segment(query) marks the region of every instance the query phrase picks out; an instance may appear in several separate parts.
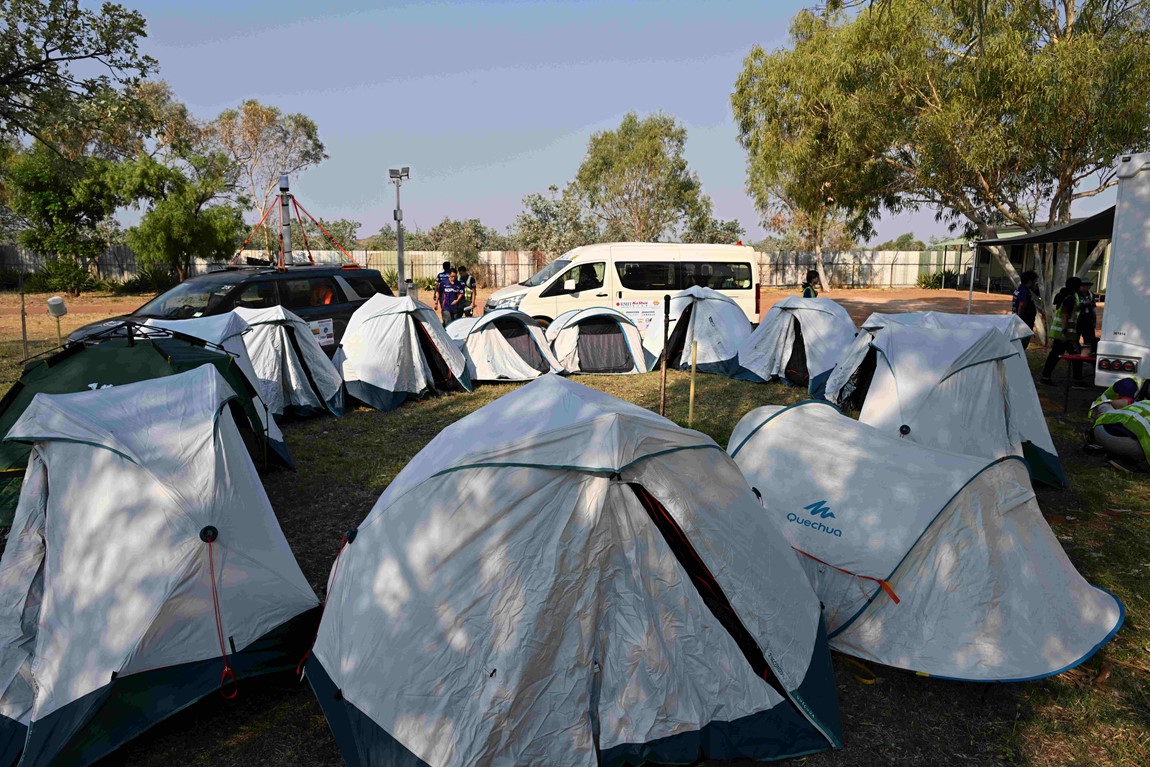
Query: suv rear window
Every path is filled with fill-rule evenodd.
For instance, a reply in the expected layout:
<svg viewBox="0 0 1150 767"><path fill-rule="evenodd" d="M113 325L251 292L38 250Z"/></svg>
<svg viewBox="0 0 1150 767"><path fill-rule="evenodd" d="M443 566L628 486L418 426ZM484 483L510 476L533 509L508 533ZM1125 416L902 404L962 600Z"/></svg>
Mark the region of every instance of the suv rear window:
<svg viewBox="0 0 1150 767"><path fill-rule="evenodd" d="M374 283L377 281L372 279L367 275L360 275L353 276L349 275L344 278L352 289L357 294L359 298L368 298L377 293L385 293L384 289ZM382 278L377 280L382 286Z"/></svg>

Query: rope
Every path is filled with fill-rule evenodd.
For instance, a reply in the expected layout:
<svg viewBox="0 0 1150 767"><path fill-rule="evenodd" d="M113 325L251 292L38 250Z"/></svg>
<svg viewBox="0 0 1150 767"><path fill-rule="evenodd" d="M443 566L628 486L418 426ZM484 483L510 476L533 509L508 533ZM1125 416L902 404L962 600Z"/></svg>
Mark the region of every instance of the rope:
<svg viewBox="0 0 1150 767"><path fill-rule="evenodd" d="M220 694L226 699L231 700L238 696L238 685L233 669L229 666L222 621L218 592L215 573L213 548L214 532L206 541L208 550L212 596L217 633L223 664L223 669L220 680ZM232 686L229 694L226 690L229 680Z"/></svg>
<svg viewBox="0 0 1150 767"><path fill-rule="evenodd" d="M900 601L889 582L885 580L859 574L840 568L822 560L800 549L792 547L798 553L835 570L848 575L877 583L881 588L892 600L897 605Z"/></svg>
<svg viewBox="0 0 1150 767"><path fill-rule="evenodd" d="M306 232L300 213L299 205L293 196L291 199L296 215L297 221L300 226L300 230L311 265L315 265L314 259L311 251Z"/></svg>
<svg viewBox="0 0 1150 767"><path fill-rule="evenodd" d="M296 672L302 682L303 674L303 668L306 662L310 658L312 650L317 639L324 614L330 598L331 589L335 581L339 566L342 553L348 544L355 536L355 529L343 534L341 538L340 545L325 592L324 602L322 606L315 634L307 649L297 665Z"/></svg>
<svg viewBox="0 0 1150 767"><path fill-rule="evenodd" d="M277 195L269 205L262 215L261 219L252 229L249 235L242 244L236 255L232 259L231 264L236 264L243 251L259 229L263 225L274 206L279 203L279 195Z"/></svg>
<svg viewBox="0 0 1150 767"><path fill-rule="evenodd" d="M358 263L327 230L324 226L301 205L295 203L298 207L321 231L328 239L347 259L352 266L359 267Z"/></svg>

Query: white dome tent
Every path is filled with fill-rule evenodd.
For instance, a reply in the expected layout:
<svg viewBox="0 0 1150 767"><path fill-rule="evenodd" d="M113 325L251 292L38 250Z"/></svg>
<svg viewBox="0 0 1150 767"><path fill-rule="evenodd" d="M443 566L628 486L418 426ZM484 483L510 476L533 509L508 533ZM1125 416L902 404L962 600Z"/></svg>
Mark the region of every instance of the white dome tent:
<svg viewBox="0 0 1150 767"><path fill-rule="evenodd" d="M1088 584L1073 567L1041 514L1023 461L1013 456L992 461L925 448L850 419L822 401L808 401L786 408L767 406L749 412L734 429L727 447L772 518L793 546L823 604L832 649L896 668L965 681L1024 681L1058 674L1084 662L1115 635L1124 620L1124 607L1115 597Z"/></svg>
<svg viewBox="0 0 1150 767"><path fill-rule="evenodd" d="M664 316L659 312L651 322L644 337L644 345L656 362L664 351L668 353L668 369L690 369L692 344L697 341L697 369L702 372L734 376L739 372L738 349L752 331L751 323L742 308L731 298L713 289L695 286L673 295L670 302L670 326L667 350L663 350L664 336Z"/></svg>
<svg viewBox="0 0 1150 767"><path fill-rule="evenodd" d="M332 571L327 605L306 672L348 765L417 764L438 767L486 764L611 765L649 761L690 763L700 758L781 758L840 745L835 689L816 599L780 533L766 519L733 462L709 439L631 404L549 374L448 426L401 471L345 545Z"/></svg>
<svg viewBox="0 0 1150 767"><path fill-rule="evenodd" d="M849 315L841 305L831 299L789 296L773 305L760 325L742 344L738 349L739 376L753 380L769 381L777 378L793 384L806 387L812 396L821 397L831 371L855 338L856 329Z"/></svg>
<svg viewBox="0 0 1150 767"><path fill-rule="evenodd" d="M548 373L562 373L566 372L554 356L543 331L532 317L515 309L502 309L484 313L480 318L460 318L446 327L447 333L462 351L467 361L467 370L472 381L528 381Z"/></svg>
<svg viewBox="0 0 1150 767"><path fill-rule="evenodd" d="M862 403L866 396L875 359L871 342L882 329L895 325L911 328L935 329L922 342L938 345L928 360L918 361L919 371L907 366L899 372L907 379L927 378L938 373L938 360L948 356L946 347L964 343L962 335L997 330L1009 341L1017 354L1004 356L1001 363L1005 378L1005 407L1009 423L1011 446L1007 452L990 453L972 446L960 451L990 457L1009 454L1020 455L1026 460L1035 481L1054 487L1066 487L1067 480L1050 434L1021 342L1032 335L1030 328L1016 315L968 315L934 312L914 312L898 314L873 313L862 325L862 330L829 377L826 388L826 398L837 405ZM877 426L883 423L874 409L860 420ZM951 406L978 409L976 402L962 399ZM951 450L960 449L958 445L921 440L925 443ZM899 397L906 397L904 390L919 386L920 382L904 382ZM903 347L912 342L913 333L906 333Z"/></svg>
<svg viewBox="0 0 1150 767"><path fill-rule="evenodd" d="M338 371L324 352L309 325L298 316L280 306L259 309L237 308L233 311L250 326L251 330L243 335L242 339L260 383L260 395L274 416L289 415L305 416L325 411L337 416L342 414L344 406L343 383Z"/></svg>
<svg viewBox="0 0 1150 767"><path fill-rule="evenodd" d="M253 405L266 431L269 446L279 459L289 467L294 465L290 457L283 434L263 397L261 382L242 338L250 329L246 321L232 311L224 314L180 320L146 319L143 324L148 327L177 332L215 344L233 356L238 366L260 397L253 398Z"/></svg>
<svg viewBox="0 0 1150 767"><path fill-rule="evenodd" d="M639 331L634 321L622 312L606 307L592 307L587 309L573 310L559 315L547 328L546 334L555 357L563 368L572 373L633 374L649 372L652 362L645 352Z"/></svg>
<svg viewBox="0 0 1150 767"><path fill-rule="evenodd" d="M76 394L37 396L4 439L35 443L14 522L0 566L0 737L10 762L23 750L22 765L90 764L160 721L216 690L232 696L238 679L295 667L315 626L318 601L290 552L229 409L236 395L213 367L203 366L178 375Z"/></svg>
<svg viewBox="0 0 1150 767"><path fill-rule="evenodd" d="M458 387L471 391L471 385L463 355L445 331L434 311L429 307L408 297L395 297L375 294L352 314L333 361L343 378L348 393L370 406L383 411L397 408L405 399L419 397L431 391L445 391Z"/></svg>

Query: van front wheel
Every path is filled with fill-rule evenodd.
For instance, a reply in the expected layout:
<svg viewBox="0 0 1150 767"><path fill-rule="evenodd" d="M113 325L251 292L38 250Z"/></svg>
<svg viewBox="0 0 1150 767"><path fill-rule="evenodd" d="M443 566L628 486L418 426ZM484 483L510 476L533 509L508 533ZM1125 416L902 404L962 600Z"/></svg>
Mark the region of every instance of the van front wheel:
<svg viewBox="0 0 1150 767"><path fill-rule="evenodd" d="M537 316L532 318L537 322L541 329L546 330L552 322L551 318L546 317L542 316Z"/></svg>

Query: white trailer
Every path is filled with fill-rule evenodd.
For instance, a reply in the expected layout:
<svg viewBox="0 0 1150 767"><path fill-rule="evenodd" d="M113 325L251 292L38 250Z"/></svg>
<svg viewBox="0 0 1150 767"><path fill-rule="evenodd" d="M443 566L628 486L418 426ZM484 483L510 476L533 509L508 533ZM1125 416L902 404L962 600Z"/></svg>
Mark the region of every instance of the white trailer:
<svg viewBox="0 0 1150 767"><path fill-rule="evenodd" d="M1126 376L1150 376L1150 153L1123 156L1117 168L1118 186L1102 327L1097 354L1095 385L1105 387Z"/></svg>

